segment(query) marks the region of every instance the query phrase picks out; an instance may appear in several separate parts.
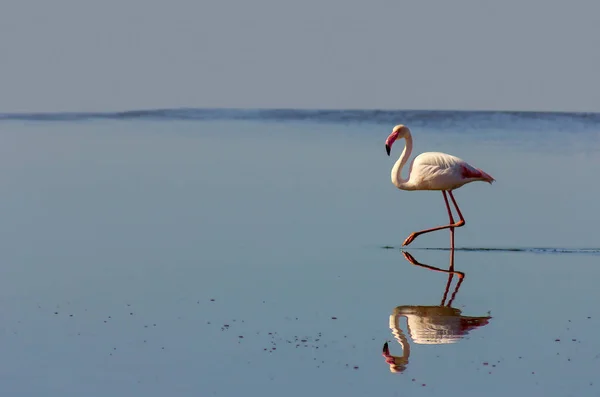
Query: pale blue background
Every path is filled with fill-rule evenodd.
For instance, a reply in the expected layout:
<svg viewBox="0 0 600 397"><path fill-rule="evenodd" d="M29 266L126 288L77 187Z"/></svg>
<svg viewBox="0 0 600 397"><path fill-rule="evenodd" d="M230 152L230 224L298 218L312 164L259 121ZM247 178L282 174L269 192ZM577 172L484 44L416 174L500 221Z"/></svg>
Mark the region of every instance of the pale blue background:
<svg viewBox="0 0 600 397"><path fill-rule="evenodd" d="M2 0L0 17L0 52L3 58L0 73L0 112L31 111L95 111L166 107L257 107L544 110L600 111L600 51L600 3L595 1L521 0L493 1L460 0L400 1L317 0L295 1L263 0L250 1L192 0L117 0L95 1L67 0Z"/></svg>

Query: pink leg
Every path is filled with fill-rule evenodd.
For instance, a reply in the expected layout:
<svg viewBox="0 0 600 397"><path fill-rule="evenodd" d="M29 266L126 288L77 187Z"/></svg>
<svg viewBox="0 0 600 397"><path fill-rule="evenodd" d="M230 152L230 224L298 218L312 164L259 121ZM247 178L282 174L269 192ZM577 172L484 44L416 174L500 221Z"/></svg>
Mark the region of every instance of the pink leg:
<svg viewBox="0 0 600 397"><path fill-rule="evenodd" d="M460 219L461 220L457 223L461 223L462 222L461 226L465 224L465 221L463 216L459 208L453 195L452 191L448 191L448 193L450 196L456 209Z"/></svg>
<svg viewBox="0 0 600 397"><path fill-rule="evenodd" d="M446 191L442 191L444 199L447 209L449 217L449 220L450 224L454 224L454 220L449 204L446 193ZM454 227L450 227L450 235L451 249L453 253L454 247ZM451 261L451 265L453 268L453 261Z"/></svg>
<svg viewBox="0 0 600 397"><path fill-rule="evenodd" d="M413 233L403 242L403 246L409 245L415 238L422 234L444 229L452 228L451 233L455 227L460 227L464 225L465 221L458 207L451 191L448 192L457 210L460 219L458 222L419 231ZM445 191L441 191L443 192L451 222L453 221L450 209L446 198ZM453 241L453 233L452 234L452 243Z"/></svg>

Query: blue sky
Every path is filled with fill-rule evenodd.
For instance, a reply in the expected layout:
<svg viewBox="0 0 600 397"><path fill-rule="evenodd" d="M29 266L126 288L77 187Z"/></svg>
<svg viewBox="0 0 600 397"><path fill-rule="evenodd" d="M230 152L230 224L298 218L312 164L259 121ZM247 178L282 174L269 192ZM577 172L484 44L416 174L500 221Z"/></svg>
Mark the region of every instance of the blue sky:
<svg viewBox="0 0 600 397"><path fill-rule="evenodd" d="M600 111L600 1L523 0L487 1L448 0L408 1L308 0L291 2L283 0L226 1L194 0L53 0L3 0L0 16L0 112L41 111L94 111L173 107L278 107L323 108L449 109Z"/></svg>

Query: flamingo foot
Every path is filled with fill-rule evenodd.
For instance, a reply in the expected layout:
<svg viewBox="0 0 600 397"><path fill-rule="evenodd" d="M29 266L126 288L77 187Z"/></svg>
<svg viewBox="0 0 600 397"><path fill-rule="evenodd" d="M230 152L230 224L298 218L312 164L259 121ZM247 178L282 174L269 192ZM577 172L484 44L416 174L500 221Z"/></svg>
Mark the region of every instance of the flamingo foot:
<svg viewBox="0 0 600 397"><path fill-rule="evenodd" d="M406 238L402 245L402 246L406 246L410 244L418 235L416 232L414 232Z"/></svg>

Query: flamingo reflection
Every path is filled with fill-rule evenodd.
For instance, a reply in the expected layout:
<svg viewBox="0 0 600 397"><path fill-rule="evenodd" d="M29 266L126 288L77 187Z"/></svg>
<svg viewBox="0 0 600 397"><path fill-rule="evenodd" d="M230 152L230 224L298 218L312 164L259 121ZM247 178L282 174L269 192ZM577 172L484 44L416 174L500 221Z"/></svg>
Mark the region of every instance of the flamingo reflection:
<svg viewBox="0 0 600 397"><path fill-rule="evenodd" d="M488 323L492 316L473 317L463 316L461 310L451 307L453 301L465 277L465 273L454 270L454 250L450 251L450 265L448 270L441 269L430 265L420 263L409 253L403 252L404 258L414 265L438 272L448 273L448 278L443 296L440 305L432 306L420 306L408 305L396 307L390 316L389 325L394 337L402 347L402 356L395 356L390 353L388 342L384 344L382 354L389 365L391 372L403 372L408 365L410 353L410 345L406 336L400 327L400 317L406 317L408 332L414 343L421 344L448 344L457 342L471 331ZM448 300L448 294L455 275L458 279L453 292Z"/></svg>

